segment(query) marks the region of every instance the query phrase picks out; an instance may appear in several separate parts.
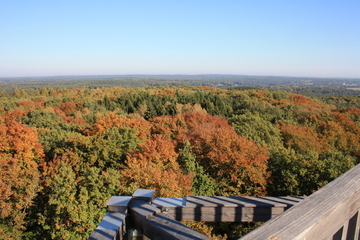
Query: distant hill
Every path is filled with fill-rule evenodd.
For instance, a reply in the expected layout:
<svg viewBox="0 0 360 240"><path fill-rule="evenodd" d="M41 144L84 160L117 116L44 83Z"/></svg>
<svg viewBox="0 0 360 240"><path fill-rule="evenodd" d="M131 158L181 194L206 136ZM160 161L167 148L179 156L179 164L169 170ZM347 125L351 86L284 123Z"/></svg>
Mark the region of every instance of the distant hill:
<svg viewBox="0 0 360 240"><path fill-rule="evenodd" d="M11 93L17 88L24 89L25 91L34 90L38 90L44 87L56 89L67 88L71 89L76 88L87 88L112 87L116 86L121 87L141 87L164 86L180 86L185 85L196 86L227 87L244 87L242 86L273 88L277 90L298 91L305 95L322 94L327 94L327 91L332 95L339 94L356 95L360 93L360 79L340 78L322 78L300 77L264 76L236 75L207 74L201 75L102 75L80 76L55 76L33 77L16 77L0 78L0 86L2 90ZM325 90L323 88L332 89L332 90Z"/></svg>

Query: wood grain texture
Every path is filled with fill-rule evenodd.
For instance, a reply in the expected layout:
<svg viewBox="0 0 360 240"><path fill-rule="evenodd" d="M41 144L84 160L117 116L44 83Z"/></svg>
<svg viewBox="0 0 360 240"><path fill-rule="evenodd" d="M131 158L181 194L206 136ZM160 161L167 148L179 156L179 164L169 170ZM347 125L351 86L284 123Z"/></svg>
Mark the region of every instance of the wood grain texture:
<svg viewBox="0 0 360 240"><path fill-rule="evenodd" d="M165 213L158 212L159 208L157 208L150 204L142 200L136 200L134 199L129 202L129 211L131 215L131 223L137 229L149 238L155 240L159 239L178 240L194 240L199 239L207 240L211 239L205 236L182 224L175 220L170 218Z"/></svg>
<svg viewBox="0 0 360 240"><path fill-rule="evenodd" d="M192 196L187 198L153 198L153 205L172 218L178 221L206 221L229 222L241 222L266 221L282 213L295 204L304 199L304 197L228 197L216 196L212 197L196 196ZM113 196L107 203L109 212L126 212L127 206L131 198L132 197Z"/></svg>
<svg viewBox="0 0 360 240"><path fill-rule="evenodd" d="M179 221L204 221L227 222L243 222L266 221L282 213L290 207L302 200L304 197L227 197L217 196L213 197L193 196L188 198L178 199L169 199L155 198L153 204L167 213L172 218Z"/></svg>
<svg viewBox="0 0 360 240"><path fill-rule="evenodd" d="M93 231L88 239L91 240L119 240L123 239L123 236L125 232L125 222L126 214L122 213L109 213L108 211L96 229Z"/></svg>
<svg viewBox="0 0 360 240"><path fill-rule="evenodd" d="M143 200L149 203L153 203L152 202L154 198L155 190L153 189L137 189L132 196L133 199Z"/></svg>
<svg viewBox="0 0 360 240"><path fill-rule="evenodd" d="M117 212L126 213L127 211L128 206L127 206L129 202L132 198L131 196L112 196L108 201L106 204L108 207L108 212Z"/></svg>
<svg viewBox="0 0 360 240"><path fill-rule="evenodd" d="M340 235L341 239L348 235L347 230L358 224L351 220L358 212L360 208L360 165L358 165L299 203L281 215L275 218L270 220L260 227L242 238L240 240L273 239L291 240L306 239L337 239ZM356 231L353 234L357 240L359 228L355 226ZM348 226L350 221L350 228Z"/></svg>

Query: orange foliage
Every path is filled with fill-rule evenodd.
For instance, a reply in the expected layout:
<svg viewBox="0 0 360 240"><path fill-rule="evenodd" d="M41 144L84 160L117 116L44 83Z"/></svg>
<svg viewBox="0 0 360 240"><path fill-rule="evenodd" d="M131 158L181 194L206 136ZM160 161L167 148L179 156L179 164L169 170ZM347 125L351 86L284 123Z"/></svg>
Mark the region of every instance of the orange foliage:
<svg viewBox="0 0 360 240"><path fill-rule="evenodd" d="M76 104L71 102L66 102L72 104L67 104L63 105L63 103L60 108L55 106L52 107L55 114L60 115L65 122L70 123L74 123L78 125L83 126L86 124L86 120L81 117L81 113L79 112L77 112L77 107L78 108ZM67 115L73 113L76 112L75 117L73 116L69 116Z"/></svg>
<svg viewBox="0 0 360 240"><path fill-rule="evenodd" d="M22 118L28 114L30 110L26 110L16 109L15 110L10 112L7 112L1 116L5 117L3 118L6 119L10 119L17 120Z"/></svg>
<svg viewBox="0 0 360 240"><path fill-rule="evenodd" d="M307 151L307 150L320 152L326 148L328 148L328 143L324 140L319 138L318 133L314 131L311 127L305 126L295 126L291 124L286 124L276 125L280 130L284 139L284 142L286 146L299 150Z"/></svg>
<svg viewBox="0 0 360 240"><path fill-rule="evenodd" d="M358 118L360 117L360 108L356 107L349 107L345 109L344 108L343 112L355 117Z"/></svg>
<svg viewBox="0 0 360 240"><path fill-rule="evenodd" d="M180 115L178 115L174 117L172 116L163 116L154 118L149 121L152 123L151 129L151 133L154 134L161 134L169 138L174 138L179 135L181 135L187 132L187 126L185 122L183 117Z"/></svg>
<svg viewBox="0 0 360 240"><path fill-rule="evenodd" d="M72 102L64 102L60 105L60 109L67 115L69 114L77 111L77 108L76 103Z"/></svg>
<svg viewBox="0 0 360 240"><path fill-rule="evenodd" d="M349 132L356 134L360 134L360 129L356 123L347 115L343 113L340 113L334 112L333 115L336 122L337 122L343 127L344 131ZM356 110L355 112L353 108L353 110L355 113L356 115Z"/></svg>
<svg viewBox="0 0 360 240"><path fill-rule="evenodd" d="M62 153L58 155L56 153L52 160L48 162L44 161L39 164L40 165L42 170L42 174L44 177L42 183L42 187L48 187L50 183L51 185L51 180L55 177L58 171L59 167L61 163L65 163L67 166L71 166L75 171L78 171L80 166L81 160L78 154L74 153L74 152L70 150Z"/></svg>
<svg viewBox="0 0 360 240"><path fill-rule="evenodd" d="M37 134L31 129L20 123L8 118L2 119L0 117L0 200L0 217L12 217L15 222L20 226L22 221L23 213L21 210L29 206L37 191L39 179L38 163L43 156L43 151L42 147L39 143Z"/></svg>
<svg viewBox="0 0 360 240"><path fill-rule="evenodd" d="M294 100L295 104L300 105L304 105L316 107L322 107L319 104L309 101L306 97L301 95L295 94L291 94L290 96L293 102Z"/></svg>
<svg viewBox="0 0 360 240"><path fill-rule="evenodd" d="M264 148L238 135L225 119L200 112L190 112L173 116L163 116L152 119L152 135L158 134L167 138L175 141L178 149L187 140L191 143L192 149L196 156L197 161L211 177L216 178L218 182L223 182L225 189L223 194L254 194L261 195L265 193L266 180L267 174L266 170L267 168L268 151Z"/></svg>
<svg viewBox="0 0 360 240"><path fill-rule="evenodd" d="M53 106L54 113L58 115L65 115L65 114L59 107L55 106Z"/></svg>
<svg viewBox="0 0 360 240"><path fill-rule="evenodd" d="M150 134L150 124L145 120L141 118L134 119L126 118L119 117L119 116L112 112L109 112L106 116L99 119L97 121L93 126L91 129L87 129L83 132L88 135L95 135L104 132L108 128L127 126L134 128L138 130L138 137L139 137L144 140L148 138Z"/></svg>
<svg viewBox="0 0 360 240"><path fill-rule="evenodd" d="M208 172L214 171L210 175L222 177L220 178L229 179L235 188L231 191L241 191L244 193L261 195L265 193L266 179L267 175L266 171L267 167L268 151L264 148L245 138L238 135L234 129L228 123L225 119L207 114L197 113L186 113L183 116L189 127L188 133L182 136L189 140L193 148L193 150L198 156L200 162Z"/></svg>
<svg viewBox="0 0 360 240"><path fill-rule="evenodd" d="M135 183L137 188L141 188L156 189L156 193L163 197L184 197L190 194L191 188L191 176L184 174L176 160L178 155L175 151L175 144L169 139L164 138L162 135L154 135L153 139L146 141L146 145L143 145L143 150L135 152L127 157L126 168L121 171L126 180Z"/></svg>
<svg viewBox="0 0 360 240"><path fill-rule="evenodd" d="M26 100L19 100L18 103L19 106L25 106L36 107L40 107L45 105L45 100L43 99L39 99L34 101Z"/></svg>
<svg viewBox="0 0 360 240"><path fill-rule="evenodd" d="M360 129L354 121L352 121L350 117L343 113L338 113L334 112L333 115L333 121L324 121L320 124L319 129L322 137L328 141L330 146L340 150L354 155L360 159Z"/></svg>

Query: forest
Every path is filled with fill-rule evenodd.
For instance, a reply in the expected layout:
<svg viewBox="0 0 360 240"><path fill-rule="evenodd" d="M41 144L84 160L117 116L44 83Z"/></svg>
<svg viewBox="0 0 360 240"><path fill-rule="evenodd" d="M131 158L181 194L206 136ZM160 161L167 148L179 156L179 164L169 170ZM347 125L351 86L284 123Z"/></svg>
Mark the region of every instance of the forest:
<svg viewBox="0 0 360 240"><path fill-rule="evenodd" d="M92 89L105 87L109 88L114 87L125 87L130 88L162 86L203 86L223 88L235 87L242 88L267 88L271 90L276 90L287 91L308 96L313 96L317 97L321 96L346 95L360 95L360 78L329 78L297 77L269 76L216 74L184 75L178 75L107 75L71 76L17 77L0 77L0 88L4 92L12 94L14 90L21 89L25 90L30 93L45 87L49 89L74 88L87 88Z"/></svg>
<svg viewBox="0 0 360 240"><path fill-rule="evenodd" d="M164 86L128 88L114 86L93 88L41 88L33 90L16 88L11 92L2 91L0 95L0 239L86 239L101 220L107 210L105 204L111 196L120 195L129 196L138 188L156 189L157 197L185 197L190 195L215 196L305 196L312 193L360 162L360 95L338 95L306 96L300 93L272 89L231 87L227 88L217 88L209 86ZM214 239L236 239L257 224L188 222L188 225Z"/></svg>

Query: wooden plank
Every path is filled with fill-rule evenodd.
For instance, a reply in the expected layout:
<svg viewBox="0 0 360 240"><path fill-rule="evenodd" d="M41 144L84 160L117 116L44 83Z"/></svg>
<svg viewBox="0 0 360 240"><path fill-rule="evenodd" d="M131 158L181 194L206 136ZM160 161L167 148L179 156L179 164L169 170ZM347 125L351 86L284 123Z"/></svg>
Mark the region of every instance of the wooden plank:
<svg viewBox="0 0 360 240"><path fill-rule="evenodd" d="M217 207L221 206L226 207L235 207L239 206L248 207L290 207L303 199L304 198L298 197L296 201L294 198L280 197L233 197L229 196L229 197L218 196L212 197L197 196L187 197L186 206L189 207L200 206L213 207Z"/></svg>
<svg viewBox="0 0 360 240"><path fill-rule="evenodd" d="M108 201L106 204L108 207L108 212L117 212L126 213L127 211L127 206L129 202L132 198L131 196L112 196Z"/></svg>
<svg viewBox="0 0 360 240"><path fill-rule="evenodd" d="M161 209L158 208L150 204L145 201L141 200L134 199L129 202L129 209L131 209L131 213L135 213L139 214L145 218L149 218L157 214L161 213ZM147 204L144 204L145 203Z"/></svg>
<svg viewBox="0 0 360 240"><path fill-rule="evenodd" d="M155 190L151 189L137 189L132 196L133 199L136 199L145 201L149 203L151 203L153 202Z"/></svg>
<svg viewBox="0 0 360 240"><path fill-rule="evenodd" d="M134 199L129 202L129 209L131 222L132 226L136 226L136 230L137 229L149 238L154 240L161 239L175 240L176 239L180 240L201 239L207 240L211 239L201 234L173 219L163 213L159 212L159 208L156 207L142 200L136 200Z"/></svg>
<svg viewBox="0 0 360 240"><path fill-rule="evenodd" d="M119 240L123 239L123 236L125 232L124 225L125 227L125 222L126 214L122 213L109 213L108 211L98 226L91 234L88 240Z"/></svg>
<svg viewBox="0 0 360 240"><path fill-rule="evenodd" d="M266 221L280 214L290 207L302 200L304 197L189 197L185 199L178 198L174 199L168 198L164 199L160 198L155 198L153 204L164 211L172 218L179 221L200 221L233 222L241 222Z"/></svg>
<svg viewBox="0 0 360 240"><path fill-rule="evenodd" d="M283 208L268 208L240 207L208 207L188 208L167 208L169 209L166 213L172 218L179 221L200 221L223 222L249 222L266 221L283 213L287 209Z"/></svg>
<svg viewBox="0 0 360 240"><path fill-rule="evenodd" d="M358 165L302 201L284 213L274 219L272 219L242 238L240 240L261 239L332 239L341 236L347 236L347 232L349 220L360 210L360 165ZM344 230L344 233L340 230Z"/></svg>
<svg viewBox="0 0 360 240"><path fill-rule="evenodd" d="M159 208L164 207L185 207L186 205L187 199L185 198L154 198L153 203L153 205L159 207Z"/></svg>
<svg viewBox="0 0 360 240"><path fill-rule="evenodd" d="M95 229L91 234L88 240L117 240L117 238L118 234L116 230L110 229Z"/></svg>

